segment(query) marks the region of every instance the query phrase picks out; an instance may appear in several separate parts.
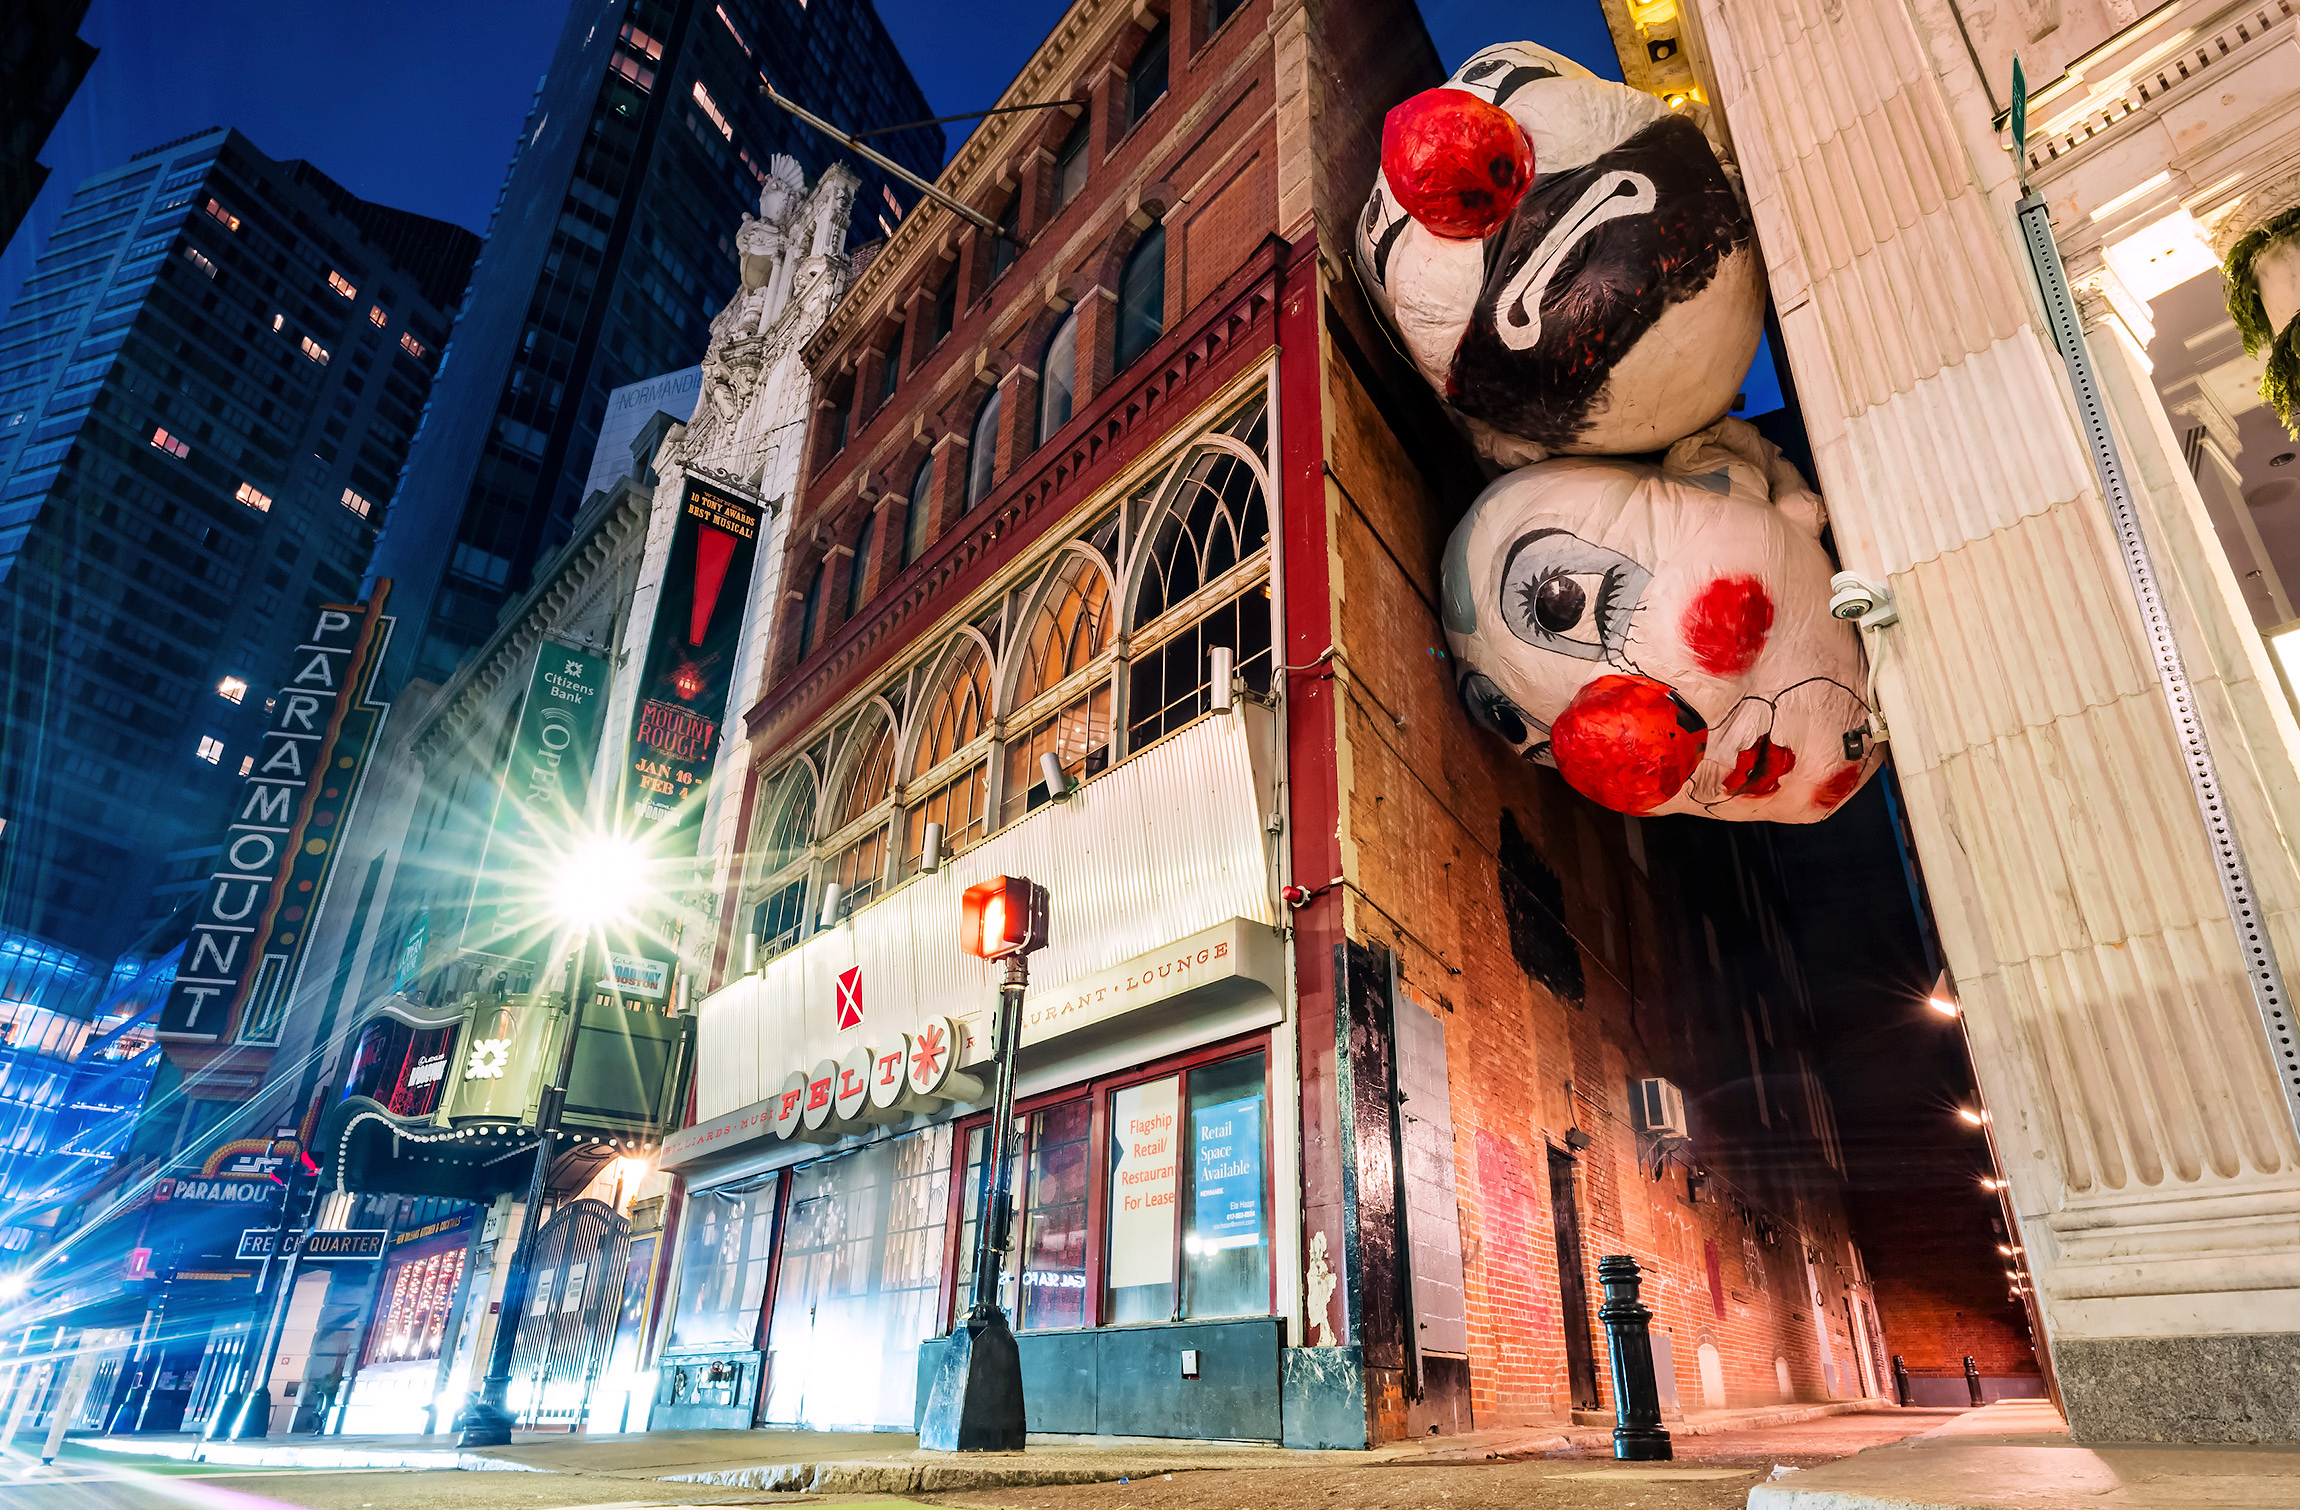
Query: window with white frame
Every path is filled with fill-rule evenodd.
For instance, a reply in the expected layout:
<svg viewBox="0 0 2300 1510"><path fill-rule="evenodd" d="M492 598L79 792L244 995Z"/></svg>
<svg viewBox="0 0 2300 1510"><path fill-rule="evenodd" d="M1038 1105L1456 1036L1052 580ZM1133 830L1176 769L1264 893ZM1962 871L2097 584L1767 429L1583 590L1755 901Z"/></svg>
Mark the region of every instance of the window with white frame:
<svg viewBox="0 0 2300 1510"><path fill-rule="evenodd" d="M804 935L811 837L816 813L815 776L804 760L794 762L772 781L760 800L751 845L751 860L757 880L753 889L751 932L758 941L757 956L761 961L794 945Z"/></svg>
<svg viewBox="0 0 2300 1510"><path fill-rule="evenodd" d="M867 712L849 736L845 762L846 774L828 830L835 840L845 839L828 872L850 904L858 906L875 896L885 876L889 833L883 818L858 832L849 833L860 820L875 813L892 793L896 753L896 731L882 712Z"/></svg>
<svg viewBox="0 0 2300 1510"><path fill-rule="evenodd" d="M1043 772L1043 756L1053 754L1067 777L1075 781L1096 773L1110 764L1113 687L1105 652L1111 647L1114 627L1108 578L1100 564L1082 551L1071 550L1058 561L1027 633L1018 642L1019 663L1011 706L1019 718L1007 743L1000 822L1009 822L1050 799Z"/></svg>
<svg viewBox="0 0 2300 1510"><path fill-rule="evenodd" d="M980 641L964 635L954 644L937 676L935 693L918 715L909 782L915 797L905 812L905 870L914 869L923 854L925 826L931 822L943 825L945 853L956 854L987 833L988 767L985 757L992 718L992 668Z"/></svg>

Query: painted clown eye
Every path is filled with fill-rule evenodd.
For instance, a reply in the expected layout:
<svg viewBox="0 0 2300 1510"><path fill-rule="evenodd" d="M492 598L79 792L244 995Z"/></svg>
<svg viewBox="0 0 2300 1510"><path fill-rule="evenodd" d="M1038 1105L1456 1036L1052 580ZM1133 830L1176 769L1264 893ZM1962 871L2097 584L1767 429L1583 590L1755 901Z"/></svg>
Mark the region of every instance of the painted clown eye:
<svg viewBox="0 0 2300 1510"><path fill-rule="evenodd" d="M1630 619L1651 574L1628 557L1559 529L1540 529L1519 537L1511 546L1503 568L1499 607L1513 635L1526 643L1580 659L1623 662Z"/></svg>

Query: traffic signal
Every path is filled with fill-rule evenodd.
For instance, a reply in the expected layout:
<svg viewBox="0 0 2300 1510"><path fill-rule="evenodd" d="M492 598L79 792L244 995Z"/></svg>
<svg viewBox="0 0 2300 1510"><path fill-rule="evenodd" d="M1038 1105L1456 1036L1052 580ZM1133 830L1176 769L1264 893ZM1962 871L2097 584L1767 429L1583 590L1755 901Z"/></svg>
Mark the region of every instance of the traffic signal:
<svg viewBox="0 0 2300 1510"><path fill-rule="evenodd" d="M1044 946L1047 938L1048 899L1045 889L1023 877L999 876L968 888L963 896L961 943L966 952L989 960L1031 953Z"/></svg>

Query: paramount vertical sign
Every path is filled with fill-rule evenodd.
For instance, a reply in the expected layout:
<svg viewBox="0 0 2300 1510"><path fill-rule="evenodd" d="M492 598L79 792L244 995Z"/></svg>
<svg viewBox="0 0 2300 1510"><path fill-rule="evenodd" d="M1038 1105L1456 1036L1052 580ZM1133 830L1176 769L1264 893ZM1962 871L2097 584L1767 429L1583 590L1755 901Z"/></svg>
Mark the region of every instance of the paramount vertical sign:
<svg viewBox="0 0 2300 1510"><path fill-rule="evenodd" d="M726 715L763 514L760 509L690 479L686 484L659 595L642 679L625 790L631 825L641 840L665 855L692 854L719 736Z"/></svg>
<svg viewBox="0 0 2300 1510"><path fill-rule="evenodd" d="M288 987L303 950L305 927L324 895L342 825L387 706L371 696L394 620L382 614L389 583L379 583L369 604L322 606L307 640L295 648L290 676L271 704L271 715L223 840L219 865L205 890L156 1029L163 1040L275 1044Z"/></svg>

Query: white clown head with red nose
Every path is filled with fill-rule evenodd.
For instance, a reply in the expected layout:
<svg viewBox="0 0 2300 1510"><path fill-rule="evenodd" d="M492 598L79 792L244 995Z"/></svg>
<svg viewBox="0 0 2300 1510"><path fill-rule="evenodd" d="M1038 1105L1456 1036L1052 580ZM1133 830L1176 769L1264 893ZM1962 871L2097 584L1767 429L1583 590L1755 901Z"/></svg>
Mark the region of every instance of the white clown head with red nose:
<svg viewBox="0 0 2300 1510"><path fill-rule="evenodd" d="M1828 614L1830 561L1819 542L1824 507L1781 453L1743 421L1728 419L1672 445L1658 465L1615 459L1558 458L1513 471L1486 489L1448 540L1442 580L1444 623L1471 716L1603 806L1634 814L1692 813L1733 820L1819 821L1856 792L1881 757L1870 737L1862 652L1855 627Z"/></svg>
<svg viewBox="0 0 2300 1510"><path fill-rule="evenodd" d="M1446 84L1403 101L1385 118L1380 175L1357 228L1356 253L1369 292L1422 374L1466 420L1481 451L1506 466L1557 454L1618 454L1656 450L1725 416L1760 342L1764 291L1750 224L1739 195L1698 126L1651 95L1600 78L1560 55L1524 42L1492 46L1474 55Z"/></svg>

